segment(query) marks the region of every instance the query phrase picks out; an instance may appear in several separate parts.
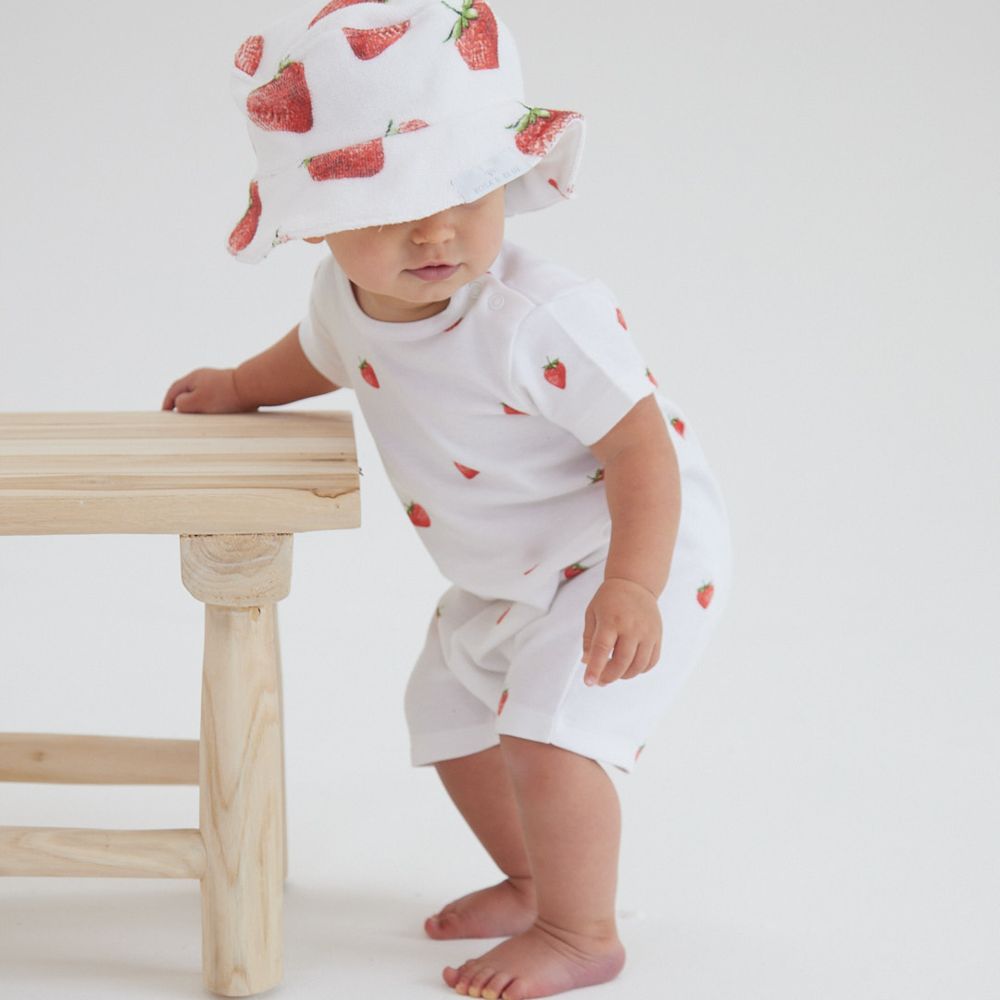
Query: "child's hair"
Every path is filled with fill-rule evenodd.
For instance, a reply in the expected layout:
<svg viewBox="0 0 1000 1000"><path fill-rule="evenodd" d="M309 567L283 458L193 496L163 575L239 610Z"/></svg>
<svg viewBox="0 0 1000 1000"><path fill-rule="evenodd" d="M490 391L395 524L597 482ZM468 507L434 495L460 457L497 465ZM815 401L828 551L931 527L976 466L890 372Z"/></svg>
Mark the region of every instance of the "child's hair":
<svg viewBox="0 0 1000 1000"><path fill-rule="evenodd" d="M402 0L392 3L357 0L316 0L241 42L232 65L232 91L246 121L258 162L245 214L229 236L227 248L239 260L258 263L275 246L292 239L422 218L454 205L474 201L504 185L506 216L537 210L573 197L586 128L581 113L524 104L520 60L513 37L486 0L455 0L455 8L439 0Z"/></svg>

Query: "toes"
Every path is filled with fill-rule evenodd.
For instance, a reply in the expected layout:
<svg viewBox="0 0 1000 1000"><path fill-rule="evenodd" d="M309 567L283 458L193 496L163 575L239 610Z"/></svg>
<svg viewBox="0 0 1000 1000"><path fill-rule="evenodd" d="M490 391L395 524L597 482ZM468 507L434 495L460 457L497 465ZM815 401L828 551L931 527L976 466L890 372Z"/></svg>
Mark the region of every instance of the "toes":
<svg viewBox="0 0 1000 1000"><path fill-rule="evenodd" d="M474 972L468 986L468 995L476 998L481 997L483 988L494 976L497 971L487 966L474 970Z"/></svg>
<svg viewBox="0 0 1000 1000"><path fill-rule="evenodd" d="M512 982L512 978L509 974L502 972L498 972L482 987L481 994L483 1000L498 1000L502 995L506 997L504 991L508 985Z"/></svg>
<svg viewBox="0 0 1000 1000"><path fill-rule="evenodd" d="M469 959L457 969L449 966L445 967L442 974L447 985L461 994L466 994L470 983L476 970L472 965L473 960Z"/></svg>

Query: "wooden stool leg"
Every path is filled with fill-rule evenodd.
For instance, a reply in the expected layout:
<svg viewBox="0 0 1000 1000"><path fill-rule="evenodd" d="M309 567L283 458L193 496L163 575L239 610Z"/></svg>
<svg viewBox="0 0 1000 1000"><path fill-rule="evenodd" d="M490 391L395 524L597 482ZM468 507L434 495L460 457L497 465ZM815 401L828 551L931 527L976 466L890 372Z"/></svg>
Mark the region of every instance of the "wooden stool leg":
<svg viewBox="0 0 1000 1000"><path fill-rule="evenodd" d="M287 826L286 787L285 749L286 736L284 722L283 699L283 679L281 662L278 620L276 614L274 626L274 645L277 670L277 682L279 717L281 737L281 810L282 839L283 851L282 868L283 880L287 881L288 875L288 849Z"/></svg>
<svg viewBox="0 0 1000 1000"><path fill-rule="evenodd" d="M292 535L217 535L213 536L181 536L182 576L188 591L206 604L200 750L200 825L205 851L205 871L202 880L203 979L207 989L225 996L248 996L273 987L282 979L283 919L282 729L275 603L289 593Z"/></svg>

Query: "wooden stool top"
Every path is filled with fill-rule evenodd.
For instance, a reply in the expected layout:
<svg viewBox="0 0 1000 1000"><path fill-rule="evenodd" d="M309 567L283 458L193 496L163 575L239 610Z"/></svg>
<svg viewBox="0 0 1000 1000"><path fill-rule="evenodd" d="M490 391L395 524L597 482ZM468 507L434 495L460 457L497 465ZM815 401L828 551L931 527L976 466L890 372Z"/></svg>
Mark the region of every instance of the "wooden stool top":
<svg viewBox="0 0 1000 1000"><path fill-rule="evenodd" d="M360 526L359 474L352 418L350 411L275 411L229 414L186 414L169 411L120 412L0 413L0 535L127 533L205 534L285 533Z"/></svg>

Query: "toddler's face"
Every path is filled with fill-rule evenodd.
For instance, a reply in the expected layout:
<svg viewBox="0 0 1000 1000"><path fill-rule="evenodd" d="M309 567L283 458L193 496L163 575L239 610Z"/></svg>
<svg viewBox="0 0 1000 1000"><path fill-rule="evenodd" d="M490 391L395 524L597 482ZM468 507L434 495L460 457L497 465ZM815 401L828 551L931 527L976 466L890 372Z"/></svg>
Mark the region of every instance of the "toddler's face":
<svg viewBox="0 0 1000 1000"><path fill-rule="evenodd" d="M446 308L454 291L485 273L498 254L504 237L504 187L500 187L475 202L457 205L422 219L381 226L375 226L305 238L312 243L325 242L352 284L358 304L367 315L386 322L409 322L434 316ZM443 262L460 266L447 279L427 281L410 272L430 262Z"/></svg>

